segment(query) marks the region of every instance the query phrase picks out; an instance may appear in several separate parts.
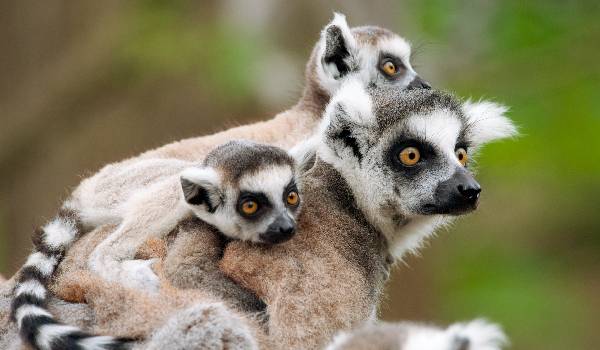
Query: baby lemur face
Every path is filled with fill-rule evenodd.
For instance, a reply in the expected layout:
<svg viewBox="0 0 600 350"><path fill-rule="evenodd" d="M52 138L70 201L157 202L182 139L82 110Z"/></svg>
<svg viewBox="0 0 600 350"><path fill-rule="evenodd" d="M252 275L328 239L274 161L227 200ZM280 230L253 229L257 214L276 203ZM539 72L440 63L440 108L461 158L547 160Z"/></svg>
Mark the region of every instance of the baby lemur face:
<svg viewBox="0 0 600 350"><path fill-rule="evenodd" d="M411 49L410 44L402 37L386 29L374 26L363 26L350 29L343 15L335 14L334 18L323 30L317 49L315 66L318 79L323 88L333 95L347 77L359 78L366 85L372 84L378 86L394 86L402 88L430 88L429 84L419 77L410 64Z"/></svg>
<svg viewBox="0 0 600 350"><path fill-rule="evenodd" d="M296 179L296 168L294 160L281 148L244 141L233 141L218 147L208 155L202 167L189 168L182 173L181 180L184 198L196 216L214 226L229 238L271 244L287 241L296 233L296 218L299 212L301 200Z"/></svg>
<svg viewBox="0 0 600 350"><path fill-rule="evenodd" d="M516 130L512 123L504 115L506 108L490 102L462 103L451 95L437 91L421 89L401 92L396 88L371 87L364 90L359 82L349 82L334 98L328 107L323 125L323 141L318 154L338 169L353 189L358 203L370 218L393 243L396 239L395 233L416 222L426 226L439 224L445 218L470 212L477 207L481 187L475 179L469 167L471 157L483 143L513 135Z"/></svg>

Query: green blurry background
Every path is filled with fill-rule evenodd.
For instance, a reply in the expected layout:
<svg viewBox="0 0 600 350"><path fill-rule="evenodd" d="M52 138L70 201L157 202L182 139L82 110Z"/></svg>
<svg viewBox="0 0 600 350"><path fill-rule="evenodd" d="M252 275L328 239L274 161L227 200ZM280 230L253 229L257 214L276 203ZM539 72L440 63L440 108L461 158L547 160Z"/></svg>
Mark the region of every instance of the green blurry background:
<svg viewBox="0 0 600 350"><path fill-rule="evenodd" d="M485 190L479 211L438 235L419 257L410 257L395 272L381 310L386 320L425 320L442 323L482 316L502 323L511 337L514 349L594 349L600 345L600 60L600 6L598 1L397 1L341 1L326 4L317 0L290 2L233 0L193 2L181 1L12 1L0 1L0 272L9 277L23 261L29 249L30 232L54 213L69 187L76 185L82 176L106 164L180 138L209 133L241 123L268 118L292 104L301 92L303 67L321 28L336 10L346 13L350 25L375 24L387 27L409 38L416 49L413 61L418 71L436 87L452 90L465 97L490 98L507 104L523 135L519 139L486 147L479 160L479 178Z"/></svg>

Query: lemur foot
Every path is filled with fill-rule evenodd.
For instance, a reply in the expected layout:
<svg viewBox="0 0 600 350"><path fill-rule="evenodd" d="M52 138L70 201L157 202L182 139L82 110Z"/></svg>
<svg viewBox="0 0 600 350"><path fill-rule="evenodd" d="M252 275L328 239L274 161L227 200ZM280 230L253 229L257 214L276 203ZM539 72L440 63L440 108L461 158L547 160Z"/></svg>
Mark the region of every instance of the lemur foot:
<svg viewBox="0 0 600 350"><path fill-rule="evenodd" d="M160 283L159 278L153 270L152 265L159 260L157 259L150 259L148 260L128 260L122 262L120 272L118 278L120 283L125 287L139 290L151 293L156 293L159 291Z"/></svg>
<svg viewBox="0 0 600 350"><path fill-rule="evenodd" d="M201 349L205 350L238 349L258 349L257 343L247 325L240 318L221 303L196 304L195 305L177 314L169 319L164 326L157 330L142 348L152 350L158 349L189 350Z"/></svg>

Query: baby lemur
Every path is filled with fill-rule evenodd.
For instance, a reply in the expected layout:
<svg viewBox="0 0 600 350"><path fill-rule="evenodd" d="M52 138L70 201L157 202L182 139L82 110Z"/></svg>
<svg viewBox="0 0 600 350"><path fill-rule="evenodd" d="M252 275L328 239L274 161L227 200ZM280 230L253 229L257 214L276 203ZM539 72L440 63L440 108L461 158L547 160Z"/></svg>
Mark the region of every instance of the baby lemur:
<svg viewBox="0 0 600 350"><path fill-rule="evenodd" d="M116 220L121 222L118 229L97 247L92 254L95 271L107 280L116 280L127 286L151 290L158 287L158 278L150 268L151 260L132 260L138 247L150 237L162 238L172 231L181 220L194 215L215 227L228 238L270 244L283 242L293 237L301 201L297 185L295 161L287 152L277 147L245 141L232 141L216 148L208 154L201 166L188 166L180 173L148 185L145 189L134 193L124 192L122 198L113 197L103 207L96 199L92 201L80 191L75 192L55 219L41 229L35 240L36 249L20 272L11 312L24 338L39 349L80 348L109 348L114 340L109 337L96 337L85 334L77 328L60 324L45 308L48 295L47 284L67 248L83 233L95 227Z"/></svg>

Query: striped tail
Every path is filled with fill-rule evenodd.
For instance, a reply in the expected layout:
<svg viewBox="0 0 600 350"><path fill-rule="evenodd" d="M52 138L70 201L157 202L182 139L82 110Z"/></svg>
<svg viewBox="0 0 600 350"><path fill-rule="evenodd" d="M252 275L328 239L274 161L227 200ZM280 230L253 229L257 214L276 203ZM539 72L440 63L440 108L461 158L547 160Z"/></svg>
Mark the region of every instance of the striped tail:
<svg viewBox="0 0 600 350"><path fill-rule="evenodd" d="M11 307L11 317L17 324L22 339L35 349L45 350L86 349L92 350L123 349L127 348L124 340L106 336L94 336L86 333L77 327L61 324L47 311L47 304L49 297L48 285L57 267L67 250L78 238L81 232L81 227L77 215L72 211L62 210L58 216L36 233L33 239L36 250L30 256L20 272L14 292L14 297Z"/></svg>

